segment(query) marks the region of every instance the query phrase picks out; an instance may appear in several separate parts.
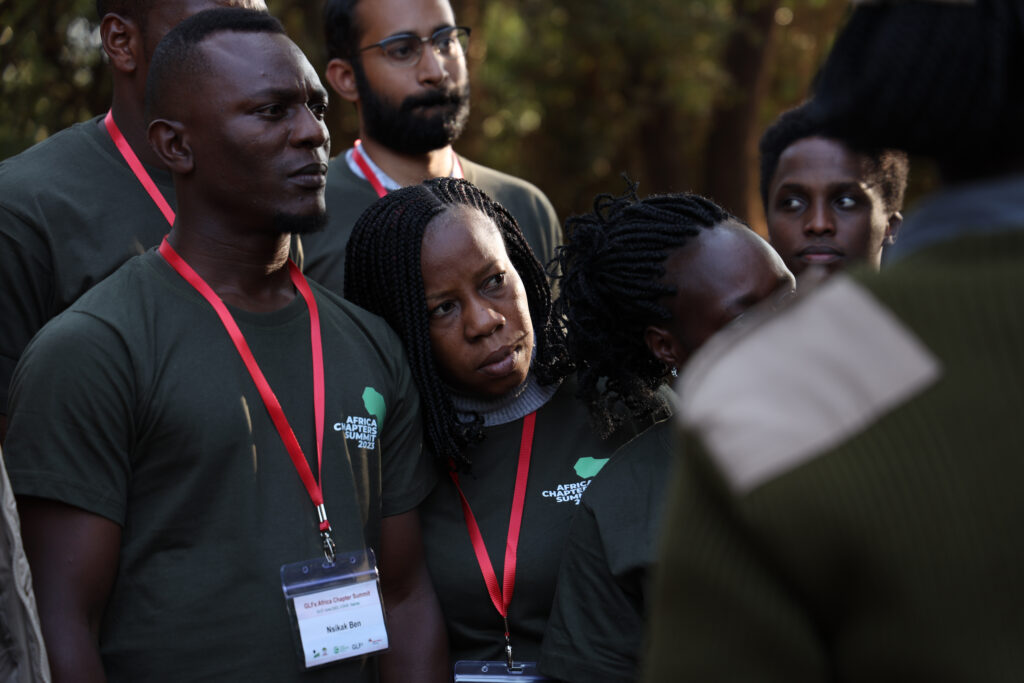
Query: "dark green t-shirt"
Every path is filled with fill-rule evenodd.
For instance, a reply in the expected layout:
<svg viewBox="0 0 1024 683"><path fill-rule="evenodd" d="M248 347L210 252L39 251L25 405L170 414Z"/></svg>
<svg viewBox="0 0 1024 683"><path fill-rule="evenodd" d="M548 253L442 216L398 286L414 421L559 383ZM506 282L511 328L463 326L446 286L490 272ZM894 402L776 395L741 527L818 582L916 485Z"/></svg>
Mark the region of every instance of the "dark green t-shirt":
<svg viewBox="0 0 1024 683"><path fill-rule="evenodd" d="M18 155L0 162L0 413L6 413L9 383L15 366L26 344L48 320L70 306L80 295L114 271L128 259L157 244L170 227L117 150L102 126L102 116L65 129ZM171 207L175 206L175 195L170 174L164 169L146 168Z"/></svg>
<svg viewBox="0 0 1024 683"><path fill-rule="evenodd" d="M245 367L213 309L153 251L132 260L47 325L25 351L12 384L10 430L5 450L14 492L58 500L111 519L122 526L120 562L100 634L100 648L110 681L288 680L375 680L374 664L365 659L300 676L278 573L283 564L317 557L321 551L315 510ZM381 517L406 512L422 501L437 479L422 455L418 398L399 341L384 322L312 284L321 316L326 392L322 477L325 503L339 551L378 546ZM309 319L305 302L298 297L282 310L264 314L232 311L316 472Z"/></svg>
<svg viewBox="0 0 1024 683"><path fill-rule="evenodd" d="M536 660L540 653L540 643L551 607L557 574L571 518L576 513L583 491L619 442L603 442L589 425L585 406L573 396L574 385L567 381L537 413L529 477L519 543L513 596L508 613L515 659ZM490 599L469 538L458 493L450 479L444 477L421 508L427 561L448 627L452 661L504 659L504 628L502 619ZM485 439L471 450L473 473L460 475L460 484L471 505L499 582L503 578L504 557L523 423L523 419L485 429Z"/></svg>
<svg viewBox="0 0 1024 683"><path fill-rule="evenodd" d="M326 198L329 223L325 230L302 236L304 270L311 277L339 295L343 295L346 247L354 225L362 212L379 198L369 182L355 175L346 163L345 154L340 154L330 161L327 179ZM538 188L523 180L488 168L459 157L465 178L507 209L515 218L526 240L542 263L546 263L553 257L555 247L562 243L560 223L548 199Z"/></svg>
<svg viewBox="0 0 1024 683"><path fill-rule="evenodd" d="M635 681L642 642L648 591L648 569L654 564L661 517L672 458L672 421L660 422L622 447L588 487L569 531L551 615L543 641L541 668L545 674L561 680L586 683Z"/></svg>

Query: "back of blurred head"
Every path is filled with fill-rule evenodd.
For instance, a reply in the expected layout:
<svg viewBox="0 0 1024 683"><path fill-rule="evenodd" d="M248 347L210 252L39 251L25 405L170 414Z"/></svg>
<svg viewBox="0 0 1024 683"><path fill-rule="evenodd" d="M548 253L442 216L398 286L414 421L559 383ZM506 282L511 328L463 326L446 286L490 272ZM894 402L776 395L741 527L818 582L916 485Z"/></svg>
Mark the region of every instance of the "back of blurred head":
<svg viewBox="0 0 1024 683"><path fill-rule="evenodd" d="M947 183L1024 170L1024 87L1024 2L1015 0L883 0L874 2L858 2L819 76L814 90L820 113L832 135L860 145L898 148L936 160Z"/></svg>

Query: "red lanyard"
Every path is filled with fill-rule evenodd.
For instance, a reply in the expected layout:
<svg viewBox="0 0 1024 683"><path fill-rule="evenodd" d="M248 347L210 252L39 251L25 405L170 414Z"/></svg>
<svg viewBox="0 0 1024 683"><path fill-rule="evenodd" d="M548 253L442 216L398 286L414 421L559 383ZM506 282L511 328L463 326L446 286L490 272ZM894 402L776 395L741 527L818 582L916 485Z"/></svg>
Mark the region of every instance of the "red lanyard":
<svg viewBox="0 0 1024 683"><path fill-rule="evenodd" d="M120 153L157 207L162 213L169 224L173 226L175 218L175 213L161 193L154 182L117 126L113 117L112 110L108 110L104 122L107 131Z"/></svg>
<svg viewBox="0 0 1024 683"><path fill-rule="evenodd" d="M493 604L505 621L506 652L511 666L511 651L507 618L514 587L518 543L525 503L525 499L536 416L536 412L532 412L524 418L515 486L507 537L503 574L503 586L499 587L497 577L490 560L478 525L473 514L468 501L459 484L458 475L454 470L450 471L450 475L460 496L467 529L489 594Z"/></svg>
<svg viewBox="0 0 1024 683"><path fill-rule="evenodd" d="M385 196L388 192L370 166L361 152L361 140L357 139L354 143L353 152L353 159L375 191L379 198ZM464 175L461 163L453 151L453 168L452 177L463 179Z"/></svg>
<svg viewBox="0 0 1024 683"><path fill-rule="evenodd" d="M233 317L223 302L206 282L182 259L165 238L158 250L172 268L200 293L215 310L247 368L257 388L265 406L317 511L325 555L329 561L334 562L334 544L330 535L331 527L327 519L321 485L316 482L321 481L325 401L325 394L322 341L318 308L308 283L293 261L288 262L292 282L305 301L309 310L311 346L313 370L313 390L318 472L315 480L305 456L277 398L261 370Z"/></svg>

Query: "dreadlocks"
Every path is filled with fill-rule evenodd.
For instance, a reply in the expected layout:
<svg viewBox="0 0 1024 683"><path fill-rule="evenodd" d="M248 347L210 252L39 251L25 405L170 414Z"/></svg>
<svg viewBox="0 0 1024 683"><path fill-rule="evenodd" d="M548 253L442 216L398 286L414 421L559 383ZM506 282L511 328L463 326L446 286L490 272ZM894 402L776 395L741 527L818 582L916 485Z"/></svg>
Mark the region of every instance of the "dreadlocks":
<svg viewBox="0 0 1024 683"><path fill-rule="evenodd" d="M540 384L554 383L572 371L564 339L564 329L553 323L550 286L541 265L526 242L514 218L502 207L468 181L451 178L436 178L415 186L406 187L390 193L367 208L356 223L346 249L344 294L346 299L384 318L397 332L403 343L423 404L427 445L443 465L452 460L459 469L468 469L471 463L465 452L468 446L483 439L482 419L478 414L473 421L460 420L447 387L443 384L433 358L429 333L429 321L421 268L421 246L426 226L436 217L454 206L465 206L481 211L498 227L510 259L524 285L537 344L532 370Z"/></svg>
<svg viewBox="0 0 1024 683"><path fill-rule="evenodd" d="M566 223L567 243L558 249L554 263L560 282L560 294L555 311L566 320L570 353L578 368L578 397L585 402L602 437L612 433L625 416L616 404L622 403L631 417L646 418L661 404L655 394L670 370L650 352L643 337L646 326L671 319L671 313L661 302L676 291L661 281L665 274L664 262L673 250L684 246L704 229L734 218L714 203L700 196L685 194L652 196L639 201L634 183L629 188L621 197L603 193L595 199L593 213L572 217Z"/></svg>

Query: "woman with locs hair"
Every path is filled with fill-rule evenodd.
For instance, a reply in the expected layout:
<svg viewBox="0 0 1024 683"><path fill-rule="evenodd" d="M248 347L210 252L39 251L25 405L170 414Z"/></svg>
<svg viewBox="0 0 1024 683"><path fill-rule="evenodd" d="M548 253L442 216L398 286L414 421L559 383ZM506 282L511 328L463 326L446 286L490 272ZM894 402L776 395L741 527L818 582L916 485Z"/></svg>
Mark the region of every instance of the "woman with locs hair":
<svg viewBox="0 0 1024 683"><path fill-rule="evenodd" d="M356 223L346 253L345 298L383 317L401 337L422 399L425 448L432 452L445 475L420 510L428 563L448 626L452 660L495 660L536 661L549 611L569 523L582 493L617 445L634 434L626 428L621 438L601 439L589 425L585 406L574 397L573 368L562 327L553 321L549 281L510 214L471 184L461 179L439 178L392 192L367 209Z"/></svg>
<svg viewBox="0 0 1024 683"><path fill-rule="evenodd" d="M758 303L792 293L795 279L766 241L710 200L693 194L673 194L638 198L632 182L624 195L598 195L593 212L567 220L567 240L555 259L560 294L555 310L566 323L568 347L577 367L578 395L587 405L598 431L613 430L623 419L642 424L664 417L664 392L673 376L711 335ZM584 495L570 532L540 661L542 672L563 681L635 681L645 619L648 570L653 563L671 456L671 422L666 420L655 425L619 449Z"/></svg>

